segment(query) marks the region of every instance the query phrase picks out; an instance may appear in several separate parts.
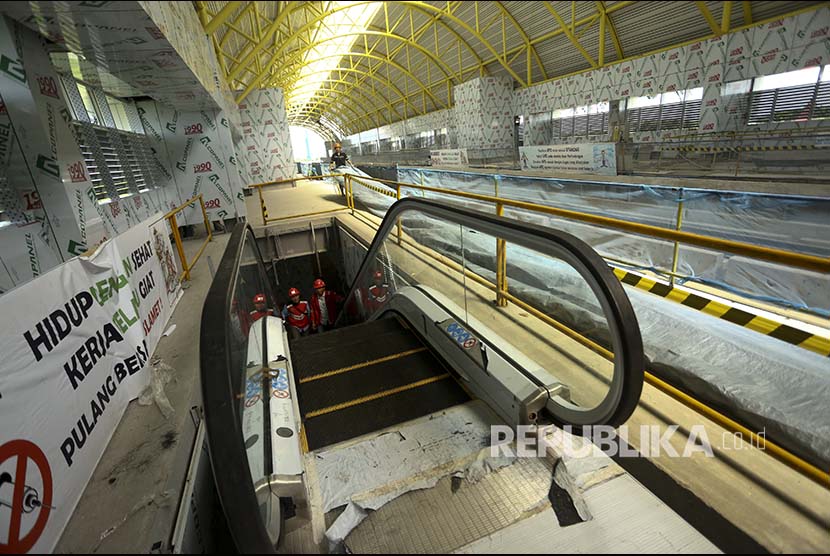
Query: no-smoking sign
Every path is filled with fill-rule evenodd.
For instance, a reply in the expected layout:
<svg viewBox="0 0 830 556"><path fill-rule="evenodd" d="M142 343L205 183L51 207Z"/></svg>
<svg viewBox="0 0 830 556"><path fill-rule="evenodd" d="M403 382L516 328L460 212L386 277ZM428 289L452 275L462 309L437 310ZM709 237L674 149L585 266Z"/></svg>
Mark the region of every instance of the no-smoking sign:
<svg viewBox="0 0 830 556"><path fill-rule="evenodd" d="M3 444L0 448L0 554L28 552L39 539L45 528L51 510L53 489L51 472L46 456L37 445L26 440L19 439Z"/></svg>

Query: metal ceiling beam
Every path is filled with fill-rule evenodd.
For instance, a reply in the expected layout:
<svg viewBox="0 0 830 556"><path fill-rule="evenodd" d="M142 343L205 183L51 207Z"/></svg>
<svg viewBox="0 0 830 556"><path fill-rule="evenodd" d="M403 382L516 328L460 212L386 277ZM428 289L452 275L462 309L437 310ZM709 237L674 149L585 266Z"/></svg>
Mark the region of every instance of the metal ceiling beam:
<svg viewBox="0 0 830 556"><path fill-rule="evenodd" d="M495 4L499 9L503 15L505 17L509 18L511 22L521 36L529 52L529 56L531 52L536 61L538 66L542 73L543 79L547 79L547 74L544 66L535 48L530 43L530 38L518 22L508 10L504 6L502 2L497 1ZM527 75L526 82L528 86L532 83L532 69L529 60L528 61L526 69Z"/></svg>
<svg viewBox="0 0 830 556"><path fill-rule="evenodd" d="M721 33L720 27L709 10L704 1L695 1L696 6L700 12L704 17L709 25L713 33L718 37Z"/></svg>
<svg viewBox="0 0 830 556"><path fill-rule="evenodd" d="M339 57L353 56L354 57L373 59L390 66L396 69L414 81L422 89L427 90L427 86L422 83L413 73L394 61L386 57L371 54L363 52L350 52L346 53L340 53L331 55L314 57L314 61L329 59ZM301 59L297 60L295 59L304 55L307 50L302 51L296 51L283 60L280 67L281 71L291 70L295 67L301 67L307 63L306 61ZM433 100L436 105L442 104L431 92L427 92ZM332 37L317 44L319 45L340 37ZM445 103L443 107L448 107Z"/></svg>
<svg viewBox="0 0 830 556"><path fill-rule="evenodd" d="M233 68L228 76L229 83L236 79L244 69L260 51L264 48L278 28L285 20L292 11L290 10L282 10L274 20L269 24L264 33L261 34L259 42L254 45L242 59L238 65ZM268 66L272 65L269 62Z"/></svg>
<svg viewBox="0 0 830 556"><path fill-rule="evenodd" d="M351 113L353 115L360 118L361 114L357 110L348 103L342 103L337 106L339 106L348 109ZM366 112L374 108L370 103L369 107L368 107L358 102L353 97L349 99L354 102L355 106ZM292 107L292 109L287 110L287 114L293 113L292 110L294 108L300 108L298 107Z"/></svg>
<svg viewBox="0 0 830 556"><path fill-rule="evenodd" d="M743 17L745 25L751 25L753 22L751 3L749 0L744 0L746 1L742 1Z"/></svg>
<svg viewBox="0 0 830 556"><path fill-rule="evenodd" d="M720 30L722 34L728 34L731 24L731 14L733 5L733 1L725 1L723 7L721 26Z"/></svg>
<svg viewBox="0 0 830 556"><path fill-rule="evenodd" d="M621 43L613 21L608 13L604 1L597 1L596 3L600 16L605 19L606 27L613 41L617 54L617 58L620 59L624 58L624 55Z"/></svg>
<svg viewBox="0 0 830 556"><path fill-rule="evenodd" d="M345 91L340 89L325 87L320 87L313 92L333 93L344 96L350 101L354 101L358 108L367 112L372 108L374 108L376 101L365 95L358 90L351 90L347 96ZM301 91L305 92L302 88L300 89L292 89L291 93L296 94ZM357 102L356 96L361 99L366 102ZM387 124L392 123L391 119L387 118ZM354 115L359 115L356 111Z"/></svg>
<svg viewBox="0 0 830 556"><path fill-rule="evenodd" d="M255 9L255 2L248 2L244 9L236 16L232 22L225 21L225 24L231 29L235 29L240 23L242 19L251 9ZM229 39L232 34L226 31L225 35L219 40L219 45L224 48L225 44ZM203 4L205 2L200 2Z"/></svg>
<svg viewBox="0 0 830 556"><path fill-rule="evenodd" d="M397 86L389 82L383 78L366 72L360 69L344 68L340 67L332 71L322 70L308 74L310 75L321 74L330 75L335 72L348 73L354 73L360 75L367 76L384 85L387 85L389 90L395 91L400 97L398 100L390 101L375 91L375 94L383 101L383 105L392 108L397 103L402 101L407 102L403 94ZM330 78L326 81L331 82L339 81L336 79ZM341 80L343 83L347 84L350 82ZM279 82L273 82L277 85L280 86Z"/></svg>
<svg viewBox="0 0 830 556"><path fill-rule="evenodd" d="M239 6L243 2L236 1L226 2L224 7L204 26L205 33L210 35L224 23Z"/></svg>
<svg viewBox="0 0 830 556"><path fill-rule="evenodd" d="M446 18L465 30L480 41L495 57L506 71L523 86L527 85L526 81L519 76L507 63L507 51L501 56L485 37L474 29L468 24L456 16L442 11L436 6L423 2L399 2L408 6L417 6L430 11L444 13Z"/></svg>
<svg viewBox="0 0 830 556"><path fill-rule="evenodd" d="M448 76L454 73L443 61L420 44L413 42L406 38L392 33L365 30L338 34L338 39L347 36L378 36L400 41L406 43L419 51L434 62L444 74ZM241 102L249 93L261 83L263 79L273 66L277 57L282 53L289 40L277 49L265 67L248 85L240 96L236 100L237 103ZM307 51L315 47L311 46L303 50ZM335 37L333 37L325 40L331 40Z"/></svg>
<svg viewBox="0 0 830 556"><path fill-rule="evenodd" d="M571 42L583 56L590 63L593 68L597 68L598 64L581 44L562 18L548 1L544 1L543 4L557 22L564 33Z"/></svg>
<svg viewBox="0 0 830 556"><path fill-rule="evenodd" d="M417 6L406 6L406 12L409 16L410 26L410 39L417 42L431 27L436 22L457 38L457 44L463 44L478 62L476 66L463 69L459 60L460 72L455 82L460 83L463 79L464 73L475 70L483 74L489 73L484 66L482 59L467 41L454 28L439 20L443 15L452 13L455 8L462 4L461 2L448 2L446 10L436 14ZM407 89L407 98L422 94L425 90L430 96L436 109L441 109L437 100L432 94L432 90L436 85L446 83L448 88L447 103L441 103L448 108L451 97L449 93L451 86L452 79L445 78L436 82L430 82L415 93L409 94ZM387 58L394 60L399 53L404 49L407 59L407 68L412 74L416 73L409 65L409 51L406 44L399 44L391 52L387 52ZM412 16L413 12L420 13L430 19L416 30L414 26ZM372 53L380 43L380 38L366 51ZM363 83L363 79L359 79L354 87L358 87ZM418 67L422 66L424 63L428 64L428 60L424 59Z"/></svg>
<svg viewBox="0 0 830 556"><path fill-rule="evenodd" d="M348 117L338 110L333 110L326 118L339 126L344 131L348 131L346 124ZM320 120L321 116L318 114L313 114L303 110L299 110L287 115L288 121L295 120L301 117L315 121Z"/></svg>

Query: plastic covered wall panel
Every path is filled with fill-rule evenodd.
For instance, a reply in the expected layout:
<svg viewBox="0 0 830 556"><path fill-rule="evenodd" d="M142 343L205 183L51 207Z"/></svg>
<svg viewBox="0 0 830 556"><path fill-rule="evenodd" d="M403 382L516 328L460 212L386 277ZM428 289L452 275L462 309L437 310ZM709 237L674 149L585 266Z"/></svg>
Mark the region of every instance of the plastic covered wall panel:
<svg viewBox="0 0 830 556"><path fill-rule="evenodd" d="M275 88L254 91L239 106L243 139L243 152L237 154L243 168L242 174L247 181L247 185L292 178L296 171L282 89Z"/></svg>

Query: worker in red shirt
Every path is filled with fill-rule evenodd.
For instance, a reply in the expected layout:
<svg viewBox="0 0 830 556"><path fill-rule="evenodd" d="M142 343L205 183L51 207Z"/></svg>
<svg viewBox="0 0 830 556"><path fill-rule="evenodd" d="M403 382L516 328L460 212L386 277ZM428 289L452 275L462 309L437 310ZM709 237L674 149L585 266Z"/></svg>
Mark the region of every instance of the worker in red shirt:
<svg viewBox="0 0 830 556"><path fill-rule="evenodd" d="M282 313L290 339L295 339L308 334L311 328L311 315L310 304L306 301L300 301L300 292L297 288L291 287L288 293L291 302L284 307Z"/></svg>
<svg viewBox="0 0 830 556"><path fill-rule="evenodd" d="M316 279L313 284L313 288L315 292L312 296L310 301L312 321L312 329L318 332L324 332L332 329L337 319L339 306L344 300L342 296L333 291L327 290L325 282L321 279Z"/></svg>
<svg viewBox="0 0 830 556"><path fill-rule="evenodd" d="M390 296L390 287L385 281L382 271L378 270L373 273L373 283L367 290L367 301L369 314L373 313L382 307L388 300Z"/></svg>
<svg viewBox="0 0 830 556"><path fill-rule="evenodd" d="M266 295L259 293L254 296L253 301L256 310L250 311L250 318L249 323L255 322L265 316L273 316L273 310L266 308Z"/></svg>

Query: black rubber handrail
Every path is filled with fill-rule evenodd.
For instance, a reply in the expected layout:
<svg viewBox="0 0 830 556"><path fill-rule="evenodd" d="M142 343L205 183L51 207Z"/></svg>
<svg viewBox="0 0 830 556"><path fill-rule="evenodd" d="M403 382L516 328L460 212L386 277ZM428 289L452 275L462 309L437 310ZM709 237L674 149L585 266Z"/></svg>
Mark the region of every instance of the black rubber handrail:
<svg viewBox="0 0 830 556"><path fill-rule="evenodd" d="M642 390L644 374L644 357L642 339L634 311L622 285L606 262L592 247L569 233L483 212L442 204L435 201L410 197L396 202L389 208L356 275L347 299L355 295L365 281L382 246L404 212L416 212L487 234L569 263L582 277L592 289L604 311L611 333L614 361L614 374L608 394L601 404L592 410L579 410L560 403L553 417L560 424L581 426L602 424L616 426L625 422L637 406ZM337 321L345 317L345 311Z"/></svg>
<svg viewBox="0 0 830 556"><path fill-rule="evenodd" d="M214 480L225 515L227 524L239 553L272 554L276 552L261 516L251 476L242 430L233 379L233 372L243 373L244 369L234 369L230 359L231 347L229 343L228 322L238 272L249 226L244 221L234 227L223 257L219 264L203 307L200 338L200 360L204 415ZM262 257L255 242L252 247L256 255L258 265L262 265Z"/></svg>

